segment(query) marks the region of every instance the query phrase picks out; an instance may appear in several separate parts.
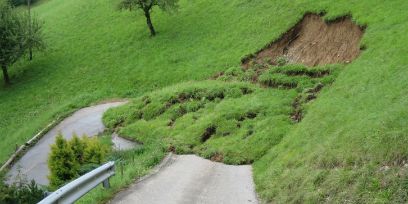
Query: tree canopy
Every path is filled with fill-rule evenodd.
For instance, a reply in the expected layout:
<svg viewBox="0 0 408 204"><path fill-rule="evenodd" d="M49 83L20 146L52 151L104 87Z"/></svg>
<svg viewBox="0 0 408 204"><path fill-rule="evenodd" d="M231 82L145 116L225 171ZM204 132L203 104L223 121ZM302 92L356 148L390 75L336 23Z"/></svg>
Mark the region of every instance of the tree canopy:
<svg viewBox="0 0 408 204"><path fill-rule="evenodd" d="M8 73L8 67L13 64L30 50L34 48L40 49L44 48L44 43L42 33L42 25L40 21L26 13L20 12L14 9L7 0L0 0L0 65L2 69L3 73L4 80L6 84L10 84L10 79Z"/></svg>

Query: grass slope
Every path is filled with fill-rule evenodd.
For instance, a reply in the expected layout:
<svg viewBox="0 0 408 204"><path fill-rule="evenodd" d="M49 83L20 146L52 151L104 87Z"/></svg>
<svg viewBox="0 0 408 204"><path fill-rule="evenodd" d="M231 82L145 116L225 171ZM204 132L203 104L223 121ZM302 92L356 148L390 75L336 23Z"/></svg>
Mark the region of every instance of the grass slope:
<svg viewBox="0 0 408 204"><path fill-rule="evenodd" d="M74 0L52 0L36 8L36 12L46 21L46 27L50 48L48 54L37 56L33 63L21 62L12 69L14 86L0 89L0 130L2 139L0 161L4 161L7 155L13 151L14 144L23 142L38 129L57 115L102 99L114 97L137 97L148 91L182 81L205 79L216 72L238 65L241 57L257 50L272 40L277 38L300 19L305 12L327 12L326 19L332 19L350 13L359 24L368 26L362 41L366 49L358 59L345 67L331 87L323 89L318 99L309 105L305 118L298 125L288 125L287 133L278 144L270 143L271 150L254 163L254 174L258 192L265 201L276 203L403 203L408 201L408 134L408 113L406 109L408 101L408 70L407 45L408 16L404 10L408 5L405 0L385 1L376 0L308 1L304 0L286 1L237 0L229 1L181 1L181 11L172 17L155 10L154 22L159 30L158 38L149 38L143 19L132 14L115 12L115 2L104 0L93 2ZM226 153L227 162L236 163L258 159L265 152L264 147L261 153L252 152L242 160L227 146L232 142L217 135L210 147ZM175 120L175 130L166 132L175 137L176 147L183 147L185 143L194 152L207 156L214 154L196 142L199 134L195 134L190 143L186 140L189 135L180 134L177 130L178 122L189 114ZM221 106L229 100L242 100L238 97L225 100L212 107L206 107L198 112L201 119L206 112L216 119L218 114L234 112ZM284 97L276 99L280 91L256 92L256 96L274 99L272 104L287 104ZM164 126L173 115L165 113L146 124L153 128ZM133 119L122 131L130 136L139 129ZM289 79L265 75L262 79L268 81ZM106 198L105 194L98 191L98 198ZM124 182L118 182L115 187L117 191ZM202 86L218 86L203 82ZM241 141L234 141L233 145L239 146ZM242 133L236 132L234 138ZM261 101L261 108L266 105Z"/></svg>
<svg viewBox="0 0 408 204"><path fill-rule="evenodd" d="M205 79L217 71L220 71L231 65L238 65L241 57L254 51L272 38L277 36L287 27L288 23L282 24L278 32L272 28L259 25L272 24L274 15L267 13L261 16L251 15L264 7L255 3L235 1L230 2L212 1L181 2L179 14L170 16L155 9L153 19L159 33L157 37L150 39L143 15L116 10L118 1L103 0L95 2L76 0L69 1L61 0L52 0L34 8L37 15L45 21L45 31L49 47L46 54L36 55L32 63L21 61L10 69L14 84L10 87L0 86L0 130L2 141L0 145L0 161L4 162L9 154L13 152L16 144L21 144L58 115L65 114L73 110L104 99L119 97L134 97L156 88L182 81ZM221 16L224 20L220 21Z"/></svg>
<svg viewBox="0 0 408 204"><path fill-rule="evenodd" d="M143 143L151 137L161 137L167 145L167 149L180 154L191 153L198 153L204 157L233 164L246 164L258 159L273 145L279 143L281 138L285 135L292 123L289 118L292 100L296 96L294 91L287 92L283 90L264 90L247 83L231 83L212 81L181 84L157 91L137 99L128 105L108 111L105 115L104 120L108 128L116 128L121 135L130 137Z"/></svg>

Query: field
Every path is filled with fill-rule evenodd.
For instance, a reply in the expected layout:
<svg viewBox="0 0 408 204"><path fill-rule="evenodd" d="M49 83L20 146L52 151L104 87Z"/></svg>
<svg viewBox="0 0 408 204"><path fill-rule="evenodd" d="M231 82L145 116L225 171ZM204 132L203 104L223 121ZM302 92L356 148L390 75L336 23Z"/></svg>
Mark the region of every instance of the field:
<svg viewBox="0 0 408 204"><path fill-rule="evenodd" d="M21 144L55 118L68 114L74 110L97 102L119 98L135 98L131 104L122 108L126 112L143 110L143 117L135 118L123 116L119 109L111 111L104 119L109 128L119 126L123 135L146 141L149 134L155 139L164 132L170 136L163 148L181 153L193 152L205 157L234 164L253 163L257 192L263 200L278 203L403 203L408 201L408 111L408 68L407 45L408 17L405 13L408 4L405 0L385 1L351 1L308 1L304 0L288 1L235 0L229 1L199 0L194 2L181 0L179 12L170 15L154 9L153 21L159 34L153 38L149 37L144 18L138 13L123 12L117 9L117 1L50 0L35 7L35 13L45 21L45 31L48 48L45 53L36 53L32 62L20 61L10 69L13 83L10 87L0 86L0 161L4 162L13 151L16 144ZM358 58L346 65L336 65L336 77L322 89L314 101L305 105L304 118L298 123L291 120L292 102L302 90L261 86L281 79L274 73L259 78L260 83L250 83L240 78L243 73L227 75L241 66L241 61L246 55L254 53L279 37L298 22L308 12L323 14L326 21L349 15L356 24L366 27L360 45L364 49ZM191 111L177 116L177 110L164 110L154 107L166 102L165 98L196 88L215 91L233 89L242 86L253 90L253 96L230 94L223 95L222 100L196 101L187 104ZM240 120L241 113L252 107L257 116L246 115L241 130L235 130L226 116ZM216 121L223 125L221 131L216 131L214 140L200 133L205 130L212 132L210 123ZM245 144L238 139L249 133L251 128L257 139ZM150 168L164 154L160 152L154 154L145 165ZM151 96L152 104L147 108L138 105L147 96ZM207 80L219 72L228 73L216 80ZM159 132L140 132L140 127L149 127ZM191 126L194 114L199 119L200 124ZM176 118L173 129L168 130L169 123ZM147 146L145 151L150 152L156 148ZM205 144L200 144L198 139L204 137ZM187 133L179 131L186 127ZM104 200L106 195L97 197Z"/></svg>

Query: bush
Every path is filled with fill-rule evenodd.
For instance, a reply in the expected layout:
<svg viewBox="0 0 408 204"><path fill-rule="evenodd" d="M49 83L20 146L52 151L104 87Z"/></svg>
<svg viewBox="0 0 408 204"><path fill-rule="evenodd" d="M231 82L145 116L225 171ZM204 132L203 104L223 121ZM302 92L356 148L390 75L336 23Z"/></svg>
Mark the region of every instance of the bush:
<svg viewBox="0 0 408 204"><path fill-rule="evenodd" d="M50 181L50 188L57 188L80 175L84 174L90 171L104 162L108 149L107 147L101 144L97 138L91 138L84 136L81 138L75 135L73 137L70 141L65 140L62 135L58 135L56 140L56 144L52 145L50 156L48 163L51 173L49 177Z"/></svg>
<svg viewBox="0 0 408 204"><path fill-rule="evenodd" d="M68 142L64 139L61 134L57 136L55 144L51 146L51 152L49 156L48 165L51 173L49 176L51 188L57 188L63 184L67 181L71 180L77 176L80 165L76 158L75 159L75 154Z"/></svg>
<svg viewBox="0 0 408 204"><path fill-rule="evenodd" d="M3 204L15 204L22 203L27 204L32 203L36 203L43 199L45 194L45 193L44 189L40 188L32 179L32 181L28 183L24 181L21 181L16 184L10 185L8 185L2 182L4 180L2 175L1 177L0 175L0 203Z"/></svg>

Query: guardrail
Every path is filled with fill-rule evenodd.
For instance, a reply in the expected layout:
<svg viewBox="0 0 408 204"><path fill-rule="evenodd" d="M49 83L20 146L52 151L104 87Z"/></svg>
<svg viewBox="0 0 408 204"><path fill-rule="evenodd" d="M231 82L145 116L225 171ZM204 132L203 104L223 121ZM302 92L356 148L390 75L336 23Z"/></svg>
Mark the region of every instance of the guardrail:
<svg viewBox="0 0 408 204"><path fill-rule="evenodd" d="M37 204L69 204L73 203L84 195L91 190L101 183L102 183L104 188L109 188L110 186L109 182L109 178L115 175L115 162L111 161L107 163L80 177L77 179L69 183L52 193L44 199Z"/></svg>

